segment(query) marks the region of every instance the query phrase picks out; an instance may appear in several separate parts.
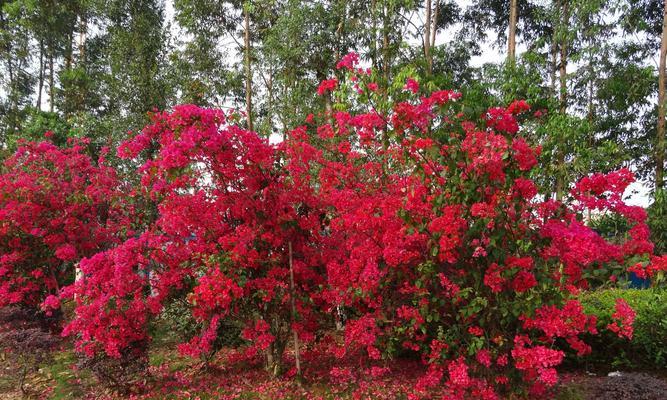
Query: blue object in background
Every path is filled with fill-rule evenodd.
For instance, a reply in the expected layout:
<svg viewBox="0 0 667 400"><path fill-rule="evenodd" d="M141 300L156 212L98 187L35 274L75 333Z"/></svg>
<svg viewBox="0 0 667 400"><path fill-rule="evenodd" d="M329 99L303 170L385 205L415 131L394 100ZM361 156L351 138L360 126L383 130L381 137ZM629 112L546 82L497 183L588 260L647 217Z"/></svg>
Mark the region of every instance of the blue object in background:
<svg viewBox="0 0 667 400"><path fill-rule="evenodd" d="M651 284L650 278L641 278L636 275L636 273L632 272L631 272L629 276L630 280L630 286L628 287L635 289L646 289L650 287L650 282Z"/></svg>

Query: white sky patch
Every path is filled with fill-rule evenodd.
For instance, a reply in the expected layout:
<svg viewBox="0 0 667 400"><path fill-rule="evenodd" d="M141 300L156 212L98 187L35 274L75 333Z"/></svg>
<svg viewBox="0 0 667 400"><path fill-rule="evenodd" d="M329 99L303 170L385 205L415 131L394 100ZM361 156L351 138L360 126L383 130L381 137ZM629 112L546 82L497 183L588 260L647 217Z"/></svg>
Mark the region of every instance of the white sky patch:
<svg viewBox="0 0 667 400"><path fill-rule="evenodd" d="M650 205L650 191L649 187L645 184L637 181L630 184L624 193L624 197L625 201L628 205L640 206L645 208Z"/></svg>

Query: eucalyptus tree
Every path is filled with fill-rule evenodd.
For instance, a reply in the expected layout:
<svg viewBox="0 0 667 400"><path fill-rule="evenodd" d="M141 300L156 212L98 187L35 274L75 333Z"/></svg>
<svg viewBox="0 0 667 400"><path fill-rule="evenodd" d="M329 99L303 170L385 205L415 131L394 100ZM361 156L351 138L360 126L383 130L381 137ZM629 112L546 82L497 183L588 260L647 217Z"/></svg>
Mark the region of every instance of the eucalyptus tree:
<svg viewBox="0 0 667 400"><path fill-rule="evenodd" d="M189 36L179 54L179 65L185 68L192 82L184 81L185 85L194 85L194 88L183 87L183 93L187 96L194 97L197 102L235 108L243 108L246 116L245 120L249 128L253 129L253 123L256 117L259 99L255 92L257 61L258 56L255 47L261 43L261 36L278 16L275 12L277 1L255 1L175 0L174 4L176 21Z"/></svg>
<svg viewBox="0 0 667 400"><path fill-rule="evenodd" d="M3 143L9 135L13 135L21 126L25 106L29 104L32 84L32 77L29 70L31 58L30 53L30 36L27 9L22 2L14 1L0 1L0 97L0 131Z"/></svg>

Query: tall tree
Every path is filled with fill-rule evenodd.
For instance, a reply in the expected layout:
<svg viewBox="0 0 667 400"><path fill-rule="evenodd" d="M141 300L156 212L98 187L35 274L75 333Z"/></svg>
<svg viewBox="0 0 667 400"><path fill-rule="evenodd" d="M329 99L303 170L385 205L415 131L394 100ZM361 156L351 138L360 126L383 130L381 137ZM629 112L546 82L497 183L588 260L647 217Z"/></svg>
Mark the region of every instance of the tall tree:
<svg viewBox="0 0 667 400"><path fill-rule="evenodd" d="M234 30L237 22L234 14L228 10L223 3L204 0L174 0L175 20L179 30L184 33L176 44L178 48L173 50L171 58L171 75L172 84L179 95L177 101L183 103L192 103L204 106L224 107L236 103L243 90L241 71L227 64L226 60L233 57L233 49L222 45L229 32Z"/></svg>
<svg viewBox="0 0 667 400"><path fill-rule="evenodd" d="M30 50L29 9L23 1L0 1L0 97L0 133L5 141L8 136L16 134L20 130L25 114L25 107L29 105L33 81L30 69L31 57Z"/></svg>
<svg viewBox="0 0 667 400"><path fill-rule="evenodd" d="M665 106L665 95L667 54L667 0L664 1L662 30L660 51L659 66L658 110L657 133L655 155L655 186L656 190L661 190L664 186L665 141Z"/></svg>
<svg viewBox="0 0 667 400"><path fill-rule="evenodd" d="M107 45L106 50L107 64L109 68L107 79L109 87L107 112L117 120L118 126L117 134L123 133L130 129L137 129L145 124L148 111L164 109L169 102L170 92L163 77L166 60L166 47L167 40L164 22L164 10L161 0L111 0L105 9L105 17L109 25L106 37Z"/></svg>
<svg viewBox="0 0 667 400"><path fill-rule="evenodd" d="M516 34L518 11L517 0L510 0L509 20L508 37L508 60L510 64L514 64L516 56Z"/></svg>
<svg viewBox="0 0 667 400"><path fill-rule="evenodd" d="M275 12L271 13L265 11L274 7L274 1L255 1L251 2L242 0L221 1L213 0L176 0L174 4L177 20L181 28L193 35L193 40L187 43L185 56L193 57L194 64L182 63L180 66L190 70L198 89L209 93L200 93L219 106L241 109L245 109L247 127L253 128L258 117L258 111L261 106L253 92L258 90L254 82L257 70L255 63L256 53L254 46L262 41L260 37L278 16ZM236 58L242 60L241 63L224 63L224 58ZM210 68L217 65L217 71Z"/></svg>
<svg viewBox="0 0 667 400"><path fill-rule="evenodd" d="M426 60L427 66L427 73L430 75L432 72L433 59L431 53L431 29L436 27L433 27L432 4L431 0L425 0L425 31L423 39L424 49L424 55Z"/></svg>
<svg viewBox="0 0 667 400"><path fill-rule="evenodd" d="M551 22L548 17L548 10L554 4L531 0L524 0L520 2L516 0L476 0L465 9L462 28L468 36L480 41L485 40L490 33L496 34L495 44L506 47L509 54L509 40L511 36L508 31L512 24L512 20L516 21L514 32L515 44L517 36L523 38L528 47L539 40L551 26ZM512 18L511 13L514 8L516 15Z"/></svg>
<svg viewBox="0 0 667 400"><path fill-rule="evenodd" d="M251 51L250 28L250 3L246 3L243 5L244 25L244 65L245 71L246 109L248 129L252 131L253 129L252 84L252 78L253 76L251 66Z"/></svg>

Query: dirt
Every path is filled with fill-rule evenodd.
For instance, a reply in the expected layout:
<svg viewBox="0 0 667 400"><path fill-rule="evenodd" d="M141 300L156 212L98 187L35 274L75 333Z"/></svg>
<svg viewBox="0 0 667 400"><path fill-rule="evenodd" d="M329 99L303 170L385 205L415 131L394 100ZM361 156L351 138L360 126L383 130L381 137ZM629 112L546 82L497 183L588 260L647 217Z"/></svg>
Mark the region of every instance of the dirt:
<svg viewBox="0 0 667 400"><path fill-rule="evenodd" d="M614 376L596 376L575 372L567 377L566 382L562 385L561 395L556 398L562 400L667 400L667 378L658 375L641 372L622 372Z"/></svg>
<svg viewBox="0 0 667 400"><path fill-rule="evenodd" d="M667 382L663 379L658 378L644 373L621 373L620 376L607 377L600 381L596 387L590 388L590 400L606 400L610 399L621 400L667 400Z"/></svg>

